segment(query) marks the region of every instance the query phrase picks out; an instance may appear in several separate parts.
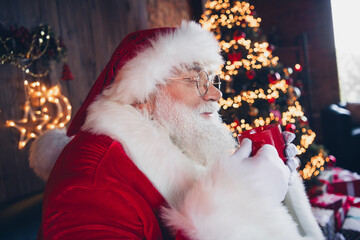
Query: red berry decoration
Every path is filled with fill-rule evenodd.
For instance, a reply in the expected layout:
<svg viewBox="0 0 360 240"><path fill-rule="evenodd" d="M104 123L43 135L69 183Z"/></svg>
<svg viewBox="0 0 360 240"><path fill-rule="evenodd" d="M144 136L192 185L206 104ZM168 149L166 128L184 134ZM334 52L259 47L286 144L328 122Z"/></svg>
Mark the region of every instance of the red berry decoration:
<svg viewBox="0 0 360 240"><path fill-rule="evenodd" d="M248 79L253 80L254 79L256 75L255 71L251 69L251 70L246 71L246 73L245 74Z"/></svg>
<svg viewBox="0 0 360 240"><path fill-rule="evenodd" d="M286 131L294 133L296 129L296 126L293 124L287 124L285 127L285 129Z"/></svg>
<svg viewBox="0 0 360 240"><path fill-rule="evenodd" d="M281 77L279 73L277 72L272 72L268 74L268 80L270 84L274 84L279 80L280 80Z"/></svg>

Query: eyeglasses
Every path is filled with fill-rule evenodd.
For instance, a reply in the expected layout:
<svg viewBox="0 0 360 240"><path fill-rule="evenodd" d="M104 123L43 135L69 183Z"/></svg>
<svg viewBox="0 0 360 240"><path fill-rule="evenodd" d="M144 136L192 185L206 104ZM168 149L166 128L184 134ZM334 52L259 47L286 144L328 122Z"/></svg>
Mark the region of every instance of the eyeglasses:
<svg viewBox="0 0 360 240"><path fill-rule="evenodd" d="M208 91L210 84L212 84L212 85L220 90L221 85L221 81L219 76L217 75L213 75L209 77L208 73L204 71L200 71L197 75L196 77L175 78L167 78L170 80L180 80L185 81L196 82L197 89L200 96L205 96Z"/></svg>

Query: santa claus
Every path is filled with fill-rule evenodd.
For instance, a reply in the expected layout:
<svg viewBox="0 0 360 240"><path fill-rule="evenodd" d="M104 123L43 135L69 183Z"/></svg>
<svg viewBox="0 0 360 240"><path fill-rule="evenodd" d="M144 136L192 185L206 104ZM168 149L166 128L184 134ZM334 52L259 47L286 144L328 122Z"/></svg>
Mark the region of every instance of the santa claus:
<svg viewBox="0 0 360 240"><path fill-rule="evenodd" d="M72 121L66 134L58 130L48 131L33 143L31 151L30 164L38 175L47 180L43 201L42 218L38 239L189 239L193 240L254 239L292 239L324 239L312 214L301 180L295 171L294 150L295 146L290 143L293 136L286 134L288 165L283 163L274 147L265 144L255 156L250 157L251 141L245 138L238 147L231 135L222 123L218 113L218 100L222 97L218 87L220 80L216 74L222 62L218 43L212 34L194 22L184 22L177 28L165 28L145 30L131 33L121 42Z"/></svg>

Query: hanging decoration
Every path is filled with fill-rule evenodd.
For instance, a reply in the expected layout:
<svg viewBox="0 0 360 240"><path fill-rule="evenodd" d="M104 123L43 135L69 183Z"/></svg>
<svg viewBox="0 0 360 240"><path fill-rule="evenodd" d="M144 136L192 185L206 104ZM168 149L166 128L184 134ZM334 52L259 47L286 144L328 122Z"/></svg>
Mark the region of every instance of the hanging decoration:
<svg viewBox="0 0 360 240"><path fill-rule="evenodd" d="M68 99L61 94L60 84L48 88L43 81L50 71L50 61L54 60L63 62L63 70L60 80L70 80L74 79L70 68L66 63L66 47L60 38L56 38L49 25L40 24L39 26L30 31L23 27L18 28L13 26L8 30L0 30L0 64L10 64L21 70L27 77L24 82L25 102L23 107L24 113L23 118L18 120L7 120L5 126L14 128L20 132L20 136L18 148L23 149L30 140L39 136L46 130L56 128L64 128L71 118L71 106Z"/></svg>
<svg viewBox="0 0 360 240"><path fill-rule="evenodd" d="M0 32L0 63L5 64L9 63L20 69L26 74L36 78L46 77L50 70L49 60L66 61L66 48L61 39L55 37L53 32L49 26L41 24L31 31L23 27L19 27L19 28L12 26L9 30ZM34 65L38 63L38 61L43 69L38 72L34 71Z"/></svg>
<svg viewBox="0 0 360 240"><path fill-rule="evenodd" d="M62 95L59 85L55 85L49 89L42 83L38 81L30 83L26 80L24 82L25 94L26 98L24 106L24 115L22 119L18 120L10 120L6 121L6 126L16 128L20 133L20 138L18 146L20 149L24 148L30 139L35 138L42 134L43 131L47 129L60 128L64 128L71 118L71 106L67 98Z"/></svg>

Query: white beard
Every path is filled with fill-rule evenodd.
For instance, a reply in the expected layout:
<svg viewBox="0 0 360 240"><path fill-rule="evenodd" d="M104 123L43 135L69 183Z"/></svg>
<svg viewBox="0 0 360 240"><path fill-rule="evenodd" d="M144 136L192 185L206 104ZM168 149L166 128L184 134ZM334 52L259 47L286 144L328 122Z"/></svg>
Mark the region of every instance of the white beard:
<svg viewBox="0 0 360 240"><path fill-rule="evenodd" d="M236 142L229 131L224 125L221 118L218 113L219 105L215 102L207 102L194 110L191 109L184 104L173 99L161 91L157 94L155 109L152 117L168 130L170 137L175 145L181 149L189 158L203 165L207 165L226 157L230 155L234 150L236 146ZM214 112L210 119L206 119L200 115L205 112Z"/></svg>

